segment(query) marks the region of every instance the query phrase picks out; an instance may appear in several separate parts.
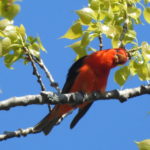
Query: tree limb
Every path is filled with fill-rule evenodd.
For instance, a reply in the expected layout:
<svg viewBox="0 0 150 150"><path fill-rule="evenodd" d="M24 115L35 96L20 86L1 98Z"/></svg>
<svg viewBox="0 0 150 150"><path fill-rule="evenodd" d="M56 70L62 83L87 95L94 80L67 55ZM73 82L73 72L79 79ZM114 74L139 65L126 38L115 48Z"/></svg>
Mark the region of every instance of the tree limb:
<svg viewBox="0 0 150 150"><path fill-rule="evenodd" d="M126 101L127 99L142 95L146 94L150 94L150 84L148 85L143 85L139 87L122 90L116 90L110 91L103 93L98 92L94 92L90 94L76 92L76 93L61 94L57 94L52 92L42 92L41 95L29 95L21 97L16 97L1 101L0 104L0 110L7 110L13 107L20 106L24 106L34 104L48 104L46 103L53 104L63 104L67 103L75 105L80 104L87 101L106 100L116 99L122 102ZM35 131L33 126L28 128L24 129L19 129L13 132L11 132L7 131L0 135L0 141L15 137L19 137L28 135L29 134L34 134L42 131Z"/></svg>
<svg viewBox="0 0 150 150"><path fill-rule="evenodd" d="M38 70L33 59L33 57L30 53L28 48L24 46L23 48L27 54L28 58L29 57L31 64L33 68L33 75L35 75L36 76L38 80L37 80L40 85L42 91L45 91L46 90L43 82L42 81L41 75L38 73Z"/></svg>
<svg viewBox="0 0 150 150"><path fill-rule="evenodd" d="M14 97L1 101L0 102L0 110L8 110L11 108L18 106L24 106L34 104L66 104L66 103L74 105L83 103L84 102L89 101L104 100L115 99L121 101L119 102L123 102L130 98L146 94L150 94L150 85L141 85L143 86L139 86L139 87L122 90L116 90L110 91L103 93L98 92L94 92L90 94L82 93L78 92L74 93L62 94L58 94L51 92L43 92L39 95L30 95L19 97Z"/></svg>
<svg viewBox="0 0 150 150"><path fill-rule="evenodd" d="M61 91L59 87L58 88L58 83L55 82L51 74L45 65L42 59L40 58L39 60L35 59L34 59L37 64L43 69L46 75L46 76L50 82L50 85L55 88L58 93L61 93Z"/></svg>
<svg viewBox="0 0 150 150"><path fill-rule="evenodd" d="M32 134L39 133L37 132L39 131L35 132L33 127L28 127L30 128L23 129L19 129L15 131L12 132L10 131L11 132L7 131L3 133L5 134L1 134L0 137L0 141L1 141L11 138L15 137L19 137L24 136L24 137L28 135L28 134Z"/></svg>
<svg viewBox="0 0 150 150"><path fill-rule="evenodd" d="M102 35L100 34L98 38L99 40L99 44L100 42L99 47L101 51L103 48L103 46Z"/></svg>

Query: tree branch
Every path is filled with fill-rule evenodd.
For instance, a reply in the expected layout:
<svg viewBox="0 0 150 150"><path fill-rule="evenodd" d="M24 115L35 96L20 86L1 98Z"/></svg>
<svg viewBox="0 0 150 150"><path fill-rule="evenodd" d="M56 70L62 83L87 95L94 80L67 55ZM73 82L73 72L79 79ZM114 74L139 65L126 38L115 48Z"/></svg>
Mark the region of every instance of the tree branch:
<svg viewBox="0 0 150 150"><path fill-rule="evenodd" d="M117 90L109 91L104 93L94 92L90 94L76 92L76 93L61 94L57 94L52 92L43 92L39 95L30 95L19 97L14 97L1 101L0 102L0 110L8 110L11 108L18 106L24 106L34 104L66 104L66 103L74 105L83 103L84 102L89 101L104 100L115 99L121 101L119 102L123 102L130 98L146 94L150 94L150 85L143 85L139 87L122 90Z"/></svg>
<svg viewBox="0 0 150 150"><path fill-rule="evenodd" d="M55 88L58 93L61 93L61 91L59 87L58 88L58 83L55 82L51 74L45 65L42 59L40 58L39 60L35 59L34 60L44 71L46 75L50 82L50 85Z"/></svg>
<svg viewBox="0 0 150 150"><path fill-rule="evenodd" d="M30 53L27 47L24 46L23 48L27 54L28 58L29 57L31 64L33 68L33 75L35 75L36 76L38 80L37 80L40 85L42 91L45 91L46 90L43 82L42 83L42 79L39 73L38 74L38 70L33 59L33 57Z"/></svg>
<svg viewBox="0 0 150 150"><path fill-rule="evenodd" d="M10 131L11 132L7 131L3 133L5 134L1 134L0 137L0 141L1 141L11 138L15 137L19 137L24 136L24 137L28 135L28 134L32 134L39 133L37 132L39 131L35 132L33 127L28 127L30 128L23 129L19 129L15 131L12 132Z"/></svg>
<svg viewBox="0 0 150 150"><path fill-rule="evenodd" d="M103 46L102 35L100 34L98 38L100 43L99 46L100 50L104 49L103 48Z"/></svg>
<svg viewBox="0 0 150 150"><path fill-rule="evenodd" d="M115 99L120 100L118 101L123 102L130 98L146 94L150 94L150 84L148 85L143 85L139 87L122 90L116 90L110 91L103 93L98 92L94 92L90 94L80 93L78 92L74 93L62 94L58 94L51 92L42 92L41 95L31 95L20 97L16 97L1 101L0 104L0 110L7 110L13 107L20 106L24 106L34 104L48 104L46 103L55 104L63 104L67 103L75 105L80 104L87 101L106 100ZM29 134L34 134L42 131L35 131L33 126L28 128L24 129L19 129L13 132L9 132L7 131L0 135L0 141L15 137L18 137L25 136Z"/></svg>
<svg viewBox="0 0 150 150"><path fill-rule="evenodd" d="M123 41L124 37L125 39L125 34L127 33L128 27L126 21L127 21L127 19L123 25L123 29L119 39L120 42L119 46L120 48L124 48Z"/></svg>

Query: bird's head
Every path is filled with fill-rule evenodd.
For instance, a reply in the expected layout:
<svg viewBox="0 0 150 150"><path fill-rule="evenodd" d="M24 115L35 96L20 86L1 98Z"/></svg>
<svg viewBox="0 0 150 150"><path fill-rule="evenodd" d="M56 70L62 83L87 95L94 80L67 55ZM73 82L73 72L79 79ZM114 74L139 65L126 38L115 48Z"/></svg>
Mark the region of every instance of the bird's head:
<svg viewBox="0 0 150 150"><path fill-rule="evenodd" d="M125 49L121 48L116 48L114 49L109 49L100 51L99 54L100 61L103 65L104 66L107 68L112 68L119 65L122 65L127 62L129 58L129 54L128 53Z"/></svg>
<svg viewBox="0 0 150 150"><path fill-rule="evenodd" d="M114 50L114 66L121 65L127 62L129 58L129 54L128 53L125 49L119 48L115 49Z"/></svg>

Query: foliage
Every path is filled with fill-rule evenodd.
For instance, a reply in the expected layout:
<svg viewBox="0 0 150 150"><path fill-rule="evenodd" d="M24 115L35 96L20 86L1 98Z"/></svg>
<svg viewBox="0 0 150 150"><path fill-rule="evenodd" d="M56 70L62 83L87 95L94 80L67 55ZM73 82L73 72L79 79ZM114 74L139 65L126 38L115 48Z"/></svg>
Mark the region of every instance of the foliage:
<svg viewBox="0 0 150 150"><path fill-rule="evenodd" d="M0 16L6 18L10 20L14 20L12 19L18 14L20 10L20 6L17 4L14 3L18 0L0 0Z"/></svg>
<svg viewBox="0 0 150 150"><path fill-rule="evenodd" d="M138 142L136 142L136 143L139 148L139 150L150 150L150 139L145 139L145 140Z"/></svg>
<svg viewBox="0 0 150 150"><path fill-rule="evenodd" d="M141 19L142 13L147 23L150 23L150 7L148 7L149 0L146 0L143 2L139 0L88 0L88 7L86 7L76 11L78 18L74 23L68 30L62 38L68 38L66 39L77 40L72 44L68 46L73 49L77 55L77 59L87 54L88 51L95 51L95 49L89 45L96 38L98 38L103 35L110 39L113 48L117 48L122 46L127 47L125 46L130 46L131 48L139 46L138 42L136 38L137 34L134 28L135 25L142 24ZM126 65L116 72L115 76L115 80L120 86L124 85L129 76L133 76L138 75L140 80L150 80L149 66L150 67L149 60L150 62L150 47L147 42L143 42L139 51L134 52L132 59L127 67ZM127 30L124 29L127 28Z"/></svg>
<svg viewBox="0 0 150 150"><path fill-rule="evenodd" d="M23 59L25 64L26 63L29 62L28 54L30 54L34 57L39 58L40 56L40 49L44 51L45 51L44 47L43 47L39 37L34 38L36 37L28 36L27 38L26 31L23 25L17 26L13 25L13 21L10 21L6 19L4 19L0 21L0 57L3 57L5 65L9 68L13 68L10 66L15 62L20 59Z"/></svg>

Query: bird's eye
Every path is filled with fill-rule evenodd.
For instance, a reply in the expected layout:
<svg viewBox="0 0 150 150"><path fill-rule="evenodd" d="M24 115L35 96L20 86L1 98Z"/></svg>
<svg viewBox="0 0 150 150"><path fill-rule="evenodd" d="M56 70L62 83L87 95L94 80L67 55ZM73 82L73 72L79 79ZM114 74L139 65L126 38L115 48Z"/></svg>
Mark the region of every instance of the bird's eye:
<svg viewBox="0 0 150 150"><path fill-rule="evenodd" d="M116 52L120 52L120 50L118 49L116 49Z"/></svg>

